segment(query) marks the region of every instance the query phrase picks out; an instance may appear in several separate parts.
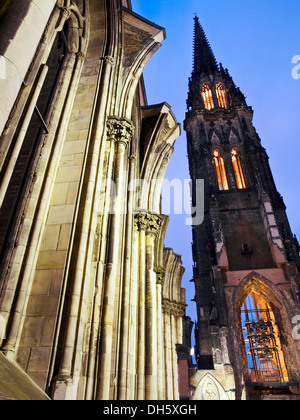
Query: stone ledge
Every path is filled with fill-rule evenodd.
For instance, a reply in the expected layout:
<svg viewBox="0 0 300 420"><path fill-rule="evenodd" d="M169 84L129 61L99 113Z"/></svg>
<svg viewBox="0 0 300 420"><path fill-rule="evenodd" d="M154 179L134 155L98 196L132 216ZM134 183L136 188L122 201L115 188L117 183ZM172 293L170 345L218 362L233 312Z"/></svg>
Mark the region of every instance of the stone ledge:
<svg viewBox="0 0 300 420"><path fill-rule="evenodd" d="M11 400L15 401L22 400L31 400L35 401L42 400L51 400L34 382L17 364L11 362L0 352L0 400Z"/></svg>

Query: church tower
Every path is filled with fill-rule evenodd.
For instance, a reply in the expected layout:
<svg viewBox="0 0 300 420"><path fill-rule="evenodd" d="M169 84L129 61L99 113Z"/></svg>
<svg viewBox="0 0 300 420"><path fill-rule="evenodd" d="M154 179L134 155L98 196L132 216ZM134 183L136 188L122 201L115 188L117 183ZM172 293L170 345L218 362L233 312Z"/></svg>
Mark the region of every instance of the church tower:
<svg viewBox="0 0 300 420"><path fill-rule="evenodd" d="M6 69L0 76L0 399L25 399L84 400L179 400L177 354L177 346L182 344L182 317L186 314L185 292L181 285L184 270L181 257L172 250L163 248L169 218L161 213L161 186L181 128L168 103L148 104L143 69L167 36L165 29L135 13L129 0L0 0L0 62Z"/></svg>
<svg viewBox="0 0 300 420"><path fill-rule="evenodd" d="M194 276L198 321L196 328L196 351L198 370L192 379L195 390L194 399L267 399L295 399L299 393L300 367L300 342L297 333L297 316L300 312L299 299L299 245L291 230L282 197L277 190L269 164L269 158L253 125L253 110L246 102L245 96L235 84L227 69L218 64L198 18L195 16L194 68L189 82L188 107L185 124L191 180L205 179L205 215L203 224L193 227L193 244Z"/></svg>

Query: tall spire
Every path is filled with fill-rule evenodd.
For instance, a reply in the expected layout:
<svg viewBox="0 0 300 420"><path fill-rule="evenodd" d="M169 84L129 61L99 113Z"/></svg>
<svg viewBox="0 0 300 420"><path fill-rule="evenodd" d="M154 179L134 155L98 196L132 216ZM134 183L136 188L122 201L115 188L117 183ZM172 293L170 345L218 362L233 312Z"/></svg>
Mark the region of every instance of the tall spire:
<svg viewBox="0 0 300 420"><path fill-rule="evenodd" d="M213 74L219 70L217 62L211 47L208 41L205 33L199 21L198 15L194 17L195 22L194 37L194 73L199 75L203 72L207 74Z"/></svg>
<svg viewBox="0 0 300 420"><path fill-rule="evenodd" d="M235 84L227 69L223 68L222 64L218 65L214 54L207 38L197 16L195 16L194 39L194 64L192 76L189 81L189 90L187 104L188 110L205 109L210 111L219 108L223 109L226 102L225 110L234 107L247 106L246 99L242 92ZM209 87L211 93L207 92L206 104L203 95L199 95L199 86L202 92L203 85L207 86L207 80L210 80ZM225 97L222 103L216 98L220 97L220 91L216 92L216 85L221 82Z"/></svg>

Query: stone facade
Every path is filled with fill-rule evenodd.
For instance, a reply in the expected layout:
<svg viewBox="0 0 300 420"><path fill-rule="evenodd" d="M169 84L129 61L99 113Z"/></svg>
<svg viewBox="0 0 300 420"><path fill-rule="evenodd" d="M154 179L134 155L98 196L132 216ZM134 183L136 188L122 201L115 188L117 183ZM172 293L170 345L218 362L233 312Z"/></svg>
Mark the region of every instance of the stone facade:
<svg viewBox="0 0 300 420"><path fill-rule="evenodd" d="M213 400L224 399L260 399L264 394L271 398L273 394L294 398L293 394L299 394L300 368L300 341L293 338L293 320L300 312L299 299L299 245L291 230L282 198L276 189L266 152L252 123L253 111L247 104L244 96L234 83L228 71L218 65L198 19L195 17L195 47L194 68L190 84L185 128L187 135L191 179L205 179L205 219L202 225L193 227L194 277L198 318L196 332L198 371L191 380L195 399ZM288 378L270 386L267 381L253 381L254 371L250 372L248 364L253 347L249 349L247 354L244 340L241 316L245 298L256 295L257 302L264 302L265 306L275 317L282 349L281 360L285 359ZM260 374L258 365L256 375Z"/></svg>
<svg viewBox="0 0 300 420"><path fill-rule="evenodd" d="M182 317L185 311L185 295L181 285L183 270L181 260L172 250L164 250L164 238L169 218L160 214L160 192L163 179L180 128L168 104L148 105L142 74L144 67L166 37L164 29L135 14L127 0L23 0L0 1L1 30L0 53L7 63L7 78L0 81L0 183L0 315L5 325L5 336L1 336L1 350L8 359L19 363L22 368L51 398L87 400L100 399L178 399L177 345L182 340Z"/></svg>

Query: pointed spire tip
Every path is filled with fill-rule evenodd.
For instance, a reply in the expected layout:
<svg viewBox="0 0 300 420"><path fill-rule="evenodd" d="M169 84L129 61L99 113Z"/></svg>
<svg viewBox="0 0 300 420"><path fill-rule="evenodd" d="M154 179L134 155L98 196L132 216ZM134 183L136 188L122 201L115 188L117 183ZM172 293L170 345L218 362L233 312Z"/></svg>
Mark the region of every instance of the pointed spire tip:
<svg viewBox="0 0 300 420"><path fill-rule="evenodd" d="M194 72L201 73L201 72L210 73L214 73L218 68L217 62L213 52L206 35L200 23L199 19L197 15L195 15L194 44Z"/></svg>

